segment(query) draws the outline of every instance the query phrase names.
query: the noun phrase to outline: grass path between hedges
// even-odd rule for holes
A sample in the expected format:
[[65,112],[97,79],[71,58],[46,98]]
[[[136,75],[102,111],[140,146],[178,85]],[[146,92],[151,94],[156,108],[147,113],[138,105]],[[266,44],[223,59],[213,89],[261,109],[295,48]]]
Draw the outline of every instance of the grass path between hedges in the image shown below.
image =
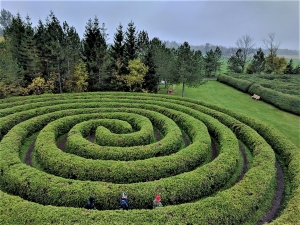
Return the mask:
[[[237,90],[227,85],[221,83],[217,81],[208,81],[207,83],[200,86],[196,88],[191,88],[185,87],[185,98],[190,98],[203,101],[233,110],[254,118],[266,123],[278,130],[290,140],[300,149],[300,116],[295,115],[281,110],[271,105],[260,100],[259,101],[252,99],[250,95]],[[173,96],[181,96],[182,85],[176,85],[175,90],[173,87]],[[160,92],[161,94],[165,94],[166,90],[162,84]]]

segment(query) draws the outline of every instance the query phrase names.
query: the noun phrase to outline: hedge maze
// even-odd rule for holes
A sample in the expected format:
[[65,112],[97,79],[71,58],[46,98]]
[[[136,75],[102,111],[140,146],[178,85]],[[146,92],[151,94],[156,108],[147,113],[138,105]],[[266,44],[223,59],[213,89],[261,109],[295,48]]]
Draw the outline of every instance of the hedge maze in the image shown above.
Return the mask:
[[[260,224],[266,222],[273,224],[297,224],[300,220],[300,150],[276,130],[255,119],[199,101],[168,96],[132,93],[89,93],[35,96],[11,98],[0,100],[0,224],[117,224],[121,221],[125,224]],[[124,190],[129,195],[130,211],[120,210],[119,199]],[[83,207],[90,195],[96,196],[96,210],[87,210]],[[152,201],[157,194],[162,196],[163,207],[152,210]],[[274,202],[279,196],[281,204],[274,208]],[[283,170],[284,182],[278,178]],[[277,213],[268,214],[272,209]],[[284,185],[284,191],[279,190]]]

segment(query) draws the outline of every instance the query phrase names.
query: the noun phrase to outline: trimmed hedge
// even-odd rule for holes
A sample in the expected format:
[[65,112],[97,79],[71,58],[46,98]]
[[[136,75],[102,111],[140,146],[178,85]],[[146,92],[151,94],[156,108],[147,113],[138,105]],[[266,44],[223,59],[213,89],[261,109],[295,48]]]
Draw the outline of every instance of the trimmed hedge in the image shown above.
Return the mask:
[[[16,134],[4,132],[14,123],[9,120],[15,117],[13,116],[0,121],[0,127],[3,134],[7,134],[0,143],[0,170],[4,172],[0,177],[1,188],[10,186],[10,191],[23,192],[21,196],[31,200],[36,191],[41,194],[40,203],[45,205],[48,198],[53,198],[57,190],[67,188],[56,197],[63,203],[70,201],[67,205],[73,204],[76,197],[79,205],[85,202],[86,193],[96,194],[97,199],[103,200],[103,205],[108,209],[117,208],[119,195],[123,190],[127,190],[133,208],[150,208],[153,196],[158,193],[162,195],[164,205],[189,202],[214,192],[226,182],[225,176],[235,170],[235,166],[229,172],[223,168],[228,167],[228,160],[238,153],[225,143],[233,143],[225,126],[222,130],[219,121],[223,123],[233,131],[250,149],[253,153],[253,166],[246,174],[243,180],[226,190],[193,203],[189,203],[164,207],[154,211],[150,210],[133,210],[129,212],[117,211],[87,211],[83,209],[44,206],[24,200],[19,197],[8,195],[0,190],[1,199],[3,199],[0,204],[1,222],[9,224],[15,224],[27,222],[32,224],[67,223],[114,224],[118,221],[135,224],[180,224],[184,223],[205,224],[240,224],[259,208],[260,204],[265,201],[266,194],[274,191],[274,187],[276,172],[274,165],[275,157],[271,148],[257,133],[261,134],[273,148],[286,160],[289,176],[292,181],[292,193],[290,201],[282,215],[273,222],[273,224],[296,224],[299,220],[299,166],[299,150],[277,131],[266,126],[262,123],[234,112],[197,101],[179,98],[150,95],[115,93],[100,93],[102,104],[108,99],[115,101],[123,96],[129,106],[139,102],[143,102],[142,106],[157,111],[163,110],[163,105],[168,105],[168,109],[177,109],[202,120],[211,134],[216,135],[221,147],[220,154],[215,160],[193,171],[168,178],[164,178],[159,181],[147,182],[147,190],[142,183],[118,185],[105,183],[103,189],[98,186],[103,183],[67,180],[46,174],[21,164],[16,156],[17,149],[13,150],[12,146],[21,145],[23,135],[32,130],[31,126],[25,130],[12,128]],[[88,97],[99,102],[99,93],[85,93],[76,97],[84,99]],[[32,113],[24,112],[24,114],[19,113],[15,118],[30,117]],[[108,207],[107,195],[116,201]],[[46,186],[38,188],[34,191],[33,186],[37,184],[41,185],[43,180]],[[8,180],[8,175],[16,185],[11,184]],[[249,125],[254,128],[256,132],[245,125]],[[45,111],[54,109],[49,106]],[[37,176],[40,172],[42,176]],[[70,190],[74,196],[70,195]],[[19,213],[20,209],[23,213]]]
[[300,115],[300,98],[296,96],[282,93],[272,89],[267,88],[253,82],[225,75],[218,75],[217,80],[221,82],[231,86],[243,92],[251,94],[251,95],[256,94],[260,96],[262,100],[275,106],[285,111],[287,111],[293,113],[297,115]]
[[295,114],[300,115],[300,98],[296,96],[285,94],[282,93],[268,88],[265,88],[260,85],[254,84],[249,89],[249,93],[251,94],[255,94],[253,93],[260,95],[263,100],[281,109]]
[[247,93],[250,87],[252,86],[253,82],[252,82],[245,80],[235,78],[230,76],[224,75],[218,75],[217,78],[217,80],[221,82],[229,85],[237,89],[246,93]]

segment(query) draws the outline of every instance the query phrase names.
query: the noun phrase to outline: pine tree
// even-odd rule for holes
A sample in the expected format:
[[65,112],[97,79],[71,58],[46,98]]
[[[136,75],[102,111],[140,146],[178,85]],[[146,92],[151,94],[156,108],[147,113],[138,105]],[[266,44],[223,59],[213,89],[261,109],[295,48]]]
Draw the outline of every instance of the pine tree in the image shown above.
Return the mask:
[[158,90],[157,89],[159,81],[159,79],[156,73],[154,61],[153,55],[152,51],[149,50],[146,55],[144,59],[144,63],[148,68],[148,70],[144,77],[144,81],[142,85],[142,89],[149,93],[157,93]]
[[213,72],[215,67],[214,66],[214,61],[215,63],[214,57],[214,53],[212,49],[208,51],[207,51],[205,56],[204,57],[205,73],[206,76],[209,77],[212,75],[212,71]]
[[290,61],[286,67],[284,73],[285,74],[293,74],[294,72],[293,64],[293,60],[291,58]]
[[264,71],[265,69],[265,62],[266,64],[265,56],[261,48],[259,48],[257,52],[255,53],[257,54],[254,54],[252,61],[253,72],[258,74]]
[[37,51],[37,57],[39,61],[38,66],[38,70],[42,76],[42,77],[46,77],[50,75],[49,66],[49,51],[47,47],[47,31],[45,27],[45,26],[41,20],[39,20],[38,23],[34,36],[34,40]]
[[10,26],[6,27],[6,28],[4,31],[4,36],[5,40],[9,40],[10,44],[10,50],[12,54],[13,59],[15,59],[20,67],[24,69],[24,65],[22,64],[22,60],[20,52],[22,40],[24,39],[25,28],[25,24],[21,17],[19,13],[16,15],[17,16],[12,18],[12,22]]
[[153,59],[155,67],[156,79],[158,81],[157,86],[157,90],[158,92],[160,86],[160,82],[163,80],[165,83],[167,90],[168,88],[169,83],[172,83],[175,78],[173,73],[172,72],[172,71],[175,67],[175,60],[176,62],[175,55],[175,49],[171,50],[167,48],[166,47],[165,43],[161,43],[163,42],[156,37],[150,41],[150,51],[151,51],[153,55]]
[[201,84],[203,77],[200,70],[199,58],[199,54],[198,52],[195,56],[195,52],[190,49],[190,45],[186,42],[185,42],[178,48],[177,65],[176,69],[177,71],[176,75],[177,77],[177,82],[183,83],[182,84],[182,97],[184,97],[185,85],[187,85],[191,87],[195,87]]
[[228,64],[227,67],[230,72],[238,73],[242,73],[243,69],[243,60],[242,49],[239,48],[236,52],[234,56],[233,54],[229,59],[227,63]]
[[147,32],[143,30],[138,33],[137,42],[137,57],[143,60],[145,57],[147,53],[150,46],[150,44],[148,34]]
[[57,82],[58,80],[56,87],[57,88],[59,93],[63,93],[62,80],[63,76],[62,63],[64,59],[64,55],[62,53],[63,51],[62,46],[63,38],[64,38],[63,34],[63,30],[58,19],[56,17],[53,11],[50,11],[50,15],[49,16],[46,20],[46,26],[45,24],[46,32],[46,46],[47,52],[48,54],[46,56],[49,63],[48,71],[48,75],[47,79],[50,79],[51,74],[55,74],[56,77],[57,75]]
[[69,80],[75,69],[75,66],[80,59],[80,48],[81,42],[78,34],[73,26],[69,26],[65,20],[63,23],[63,36],[64,36],[62,44],[62,49],[63,59],[64,59],[62,63],[62,70],[64,74],[64,82],[68,82],[66,81]]
[[30,19],[28,15],[26,18],[25,29],[25,31],[22,38],[19,52],[20,56],[21,64],[23,67],[23,76],[25,81],[25,85],[30,84],[34,78],[38,77],[40,74],[38,70],[38,64],[39,62],[37,54],[37,50],[34,38],[34,30],[30,21]]
[[0,14],[0,37],[3,36],[3,32],[6,27],[10,26],[12,22],[13,16],[10,12],[4,9],[1,9]]
[[108,59],[107,52],[107,46],[106,39],[107,35],[102,32],[106,29],[100,29],[99,24],[98,18],[96,16],[93,21],[90,18],[87,23],[86,28],[84,35],[83,46],[82,53],[84,62],[86,63],[89,75],[88,84],[89,82],[89,90],[100,90],[102,83],[104,80],[104,74],[107,66],[108,66],[105,60]]
[[214,52],[214,70],[215,74],[213,75],[216,75],[218,70],[219,72],[222,64],[222,61],[221,56],[222,58],[222,53],[221,49],[217,46]]
[[129,61],[134,59],[137,58],[137,45],[136,28],[133,22],[131,21],[128,25],[127,30],[125,33],[125,46],[124,53],[125,59],[125,65],[127,66]]

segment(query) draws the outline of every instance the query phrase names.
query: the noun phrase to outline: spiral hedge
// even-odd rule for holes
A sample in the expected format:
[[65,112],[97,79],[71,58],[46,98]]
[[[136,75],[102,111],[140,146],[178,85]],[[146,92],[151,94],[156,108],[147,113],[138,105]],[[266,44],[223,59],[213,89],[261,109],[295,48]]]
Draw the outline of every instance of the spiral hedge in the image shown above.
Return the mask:
[[[276,130],[259,121],[241,114],[203,102],[171,96],[131,93],[95,93],[87,93],[33,96],[9,98],[0,101],[0,224],[117,224],[121,221],[126,224],[250,224],[260,219],[267,211],[266,205],[271,205],[276,187],[276,155],[282,160],[286,178],[291,182],[286,193],[286,203],[281,211],[269,224],[297,224],[300,219],[300,150]],[[25,142],[35,135],[34,152],[35,165],[31,166],[26,164],[20,155]],[[252,163],[241,180],[237,181],[243,161],[239,147],[239,141],[243,142],[251,152]],[[120,209],[119,202],[120,194],[125,191],[129,194],[130,210],[125,212]],[[96,196],[96,210],[87,210],[83,207],[90,195]],[[165,207],[152,210],[152,199],[159,194]],[[216,141],[218,155],[214,158],[212,153],[211,140]],[[59,148],[61,140],[65,140],[65,149]],[[90,141],[93,135],[95,142]],[[184,138],[190,141],[188,145]]]

